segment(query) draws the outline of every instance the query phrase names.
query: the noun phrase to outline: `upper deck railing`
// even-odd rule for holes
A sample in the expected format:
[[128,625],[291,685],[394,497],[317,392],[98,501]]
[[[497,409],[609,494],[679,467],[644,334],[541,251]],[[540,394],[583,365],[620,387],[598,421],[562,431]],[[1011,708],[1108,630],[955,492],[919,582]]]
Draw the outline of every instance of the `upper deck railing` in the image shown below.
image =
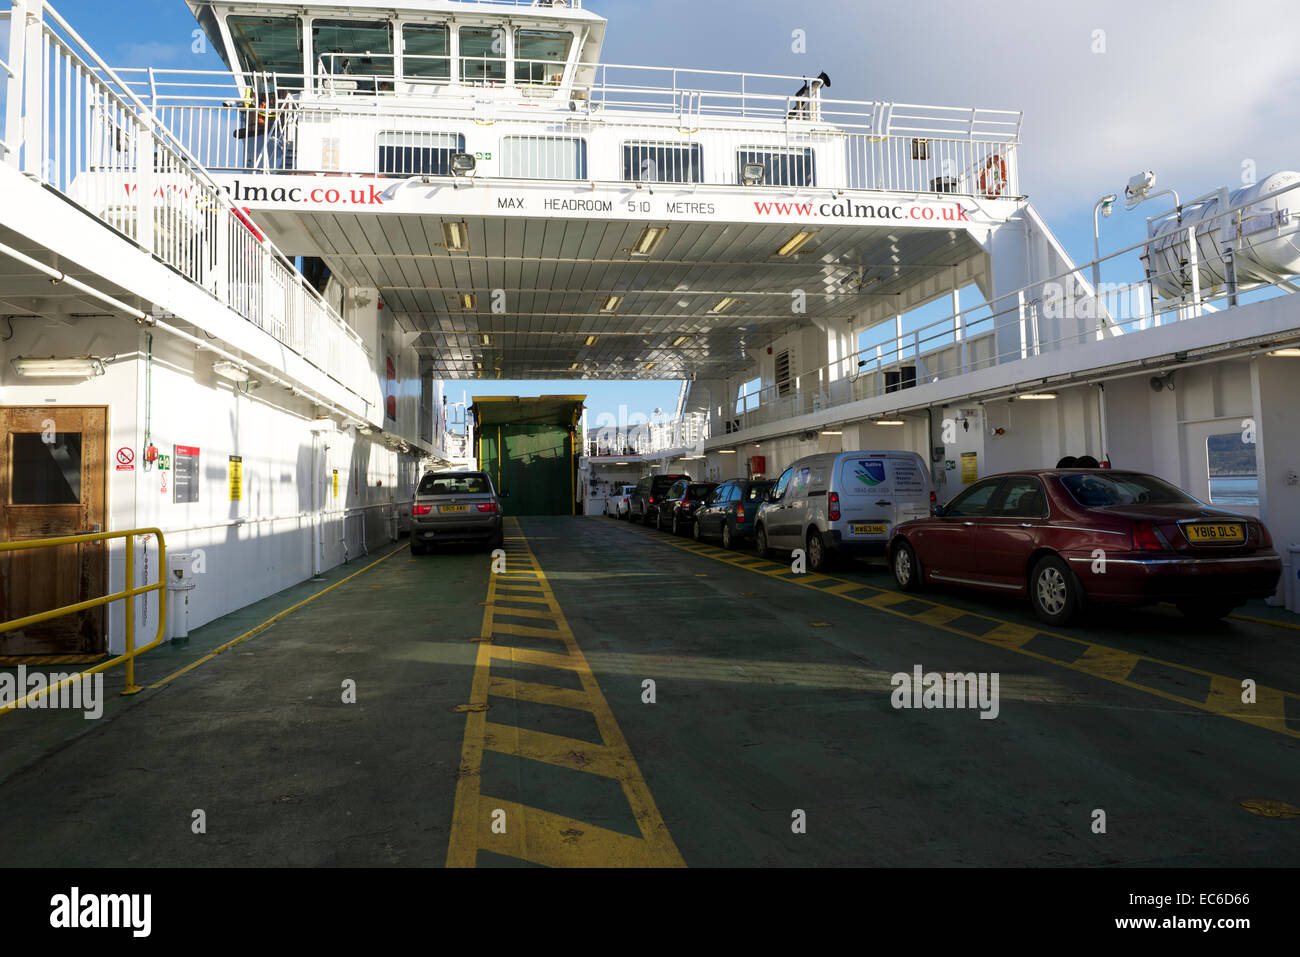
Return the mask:
[[[1145,254],[1153,247],[1150,238],[980,304],[905,331],[776,385],[771,383],[740,395],[734,408],[713,431],[715,438],[869,399],[891,397],[888,406],[899,411],[910,407],[908,390],[1007,363],[1207,316],[1232,307],[1300,293],[1300,278],[1285,275],[1273,281],[1203,286],[1199,279],[1202,269],[1220,275],[1229,274],[1233,253],[1222,248],[1207,260],[1203,251],[1208,221],[1192,221],[1162,241],[1184,242],[1188,257],[1169,269],[1153,268]],[[1293,203],[1300,203],[1299,183],[1216,210],[1216,220],[1249,226],[1247,212],[1260,209],[1262,202],[1289,194]],[[1294,217],[1271,238],[1300,244],[1300,219]],[[1300,347],[1300,332],[1278,334],[1275,347]],[[1096,289],[1083,277],[1126,274],[1131,278],[1100,283]],[[1179,286],[1186,291],[1179,298],[1163,299],[1157,290]],[[1178,207],[1150,220],[1155,223],[1177,218]],[[1142,278],[1133,277],[1133,267],[1142,265]],[[1181,207],[1185,212],[1196,200]]]
[[[488,151],[503,131],[543,137],[561,127],[583,137],[595,130],[619,131],[631,139],[657,136],[682,146],[731,152],[755,141],[792,150],[813,146],[821,154],[831,150],[835,177],[821,176],[812,185],[854,189],[988,194],[987,181],[996,180],[996,195],[1019,196],[1018,153],[1022,116],[1019,112],[830,98],[813,81],[796,76],[590,63],[592,82],[567,89],[548,82],[400,76],[402,66],[390,66],[388,75],[350,75],[323,68],[315,76],[281,74],[246,77],[251,86],[241,88],[232,75],[218,71],[127,69],[116,71],[181,141],[213,171],[252,171],[258,168],[236,136],[248,126],[259,101],[265,101],[269,132],[284,144],[275,171],[408,175],[428,170],[380,168],[376,155],[330,167],[311,149],[298,149],[306,130],[346,142],[373,141],[377,132],[444,130],[471,128],[470,152]],[[691,181],[709,185],[737,185],[734,162],[707,168]],[[575,178],[556,169],[554,179]],[[555,67],[538,60],[538,70]]]
[[371,388],[373,376],[362,340],[243,213],[236,209],[196,156],[51,6],[45,5],[38,41],[26,36],[24,64],[0,63],[0,80],[10,78],[0,111],[0,129],[5,133],[0,159],[62,194],[265,331],[357,395],[363,405],[377,407]]

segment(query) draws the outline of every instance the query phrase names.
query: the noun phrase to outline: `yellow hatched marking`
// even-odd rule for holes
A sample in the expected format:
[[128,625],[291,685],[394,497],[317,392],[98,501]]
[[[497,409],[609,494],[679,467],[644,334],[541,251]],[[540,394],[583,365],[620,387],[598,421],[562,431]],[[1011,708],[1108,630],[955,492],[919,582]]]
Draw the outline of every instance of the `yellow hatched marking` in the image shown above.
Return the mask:
[[[992,645],[1053,665],[1093,676],[1137,691],[1299,739],[1300,730],[1286,727],[1286,702],[1288,698],[1300,701],[1300,695],[1264,686],[1257,686],[1255,704],[1241,703],[1241,680],[1176,663],[1137,654],[1077,638],[943,605],[916,595],[887,590],[860,582],[836,579],[843,584],[825,588],[812,588],[816,592],[833,595],[908,620],[932,625],[954,635]],[[1136,666],[1142,661],[1211,678],[1211,691],[1205,700],[1188,698],[1127,679]],[[1074,662],[1068,662],[1030,650],[1026,645],[1035,635],[1044,635],[1067,641],[1086,650]],[[927,621],[926,615],[952,614],[950,621],[969,616],[996,623],[996,627],[980,637],[942,623]],[[909,614],[891,607],[913,599],[930,606],[925,612]],[[786,567],[737,566],[771,577],[777,577]],[[779,579],[798,586],[809,587],[802,576],[786,576]],[[877,594],[865,597],[851,597],[844,593],[857,589],[869,589]],[[648,535],[644,536],[674,547],[681,547],[678,543]]]
[[490,803],[493,809],[505,810],[507,825],[506,834],[492,833],[490,820],[485,814],[479,821],[475,841],[481,849],[552,867],[628,867],[639,868],[684,866],[665,829],[659,839],[639,838],[511,801],[493,798]]
[[[548,866],[614,867],[685,866],[660,815],[629,746],[555,598],[544,572],[525,542],[525,554],[514,560],[527,566],[542,595],[535,600],[549,611],[528,616],[553,620],[554,630],[497,622],[496,615],[507,616],[520,611],[497,604],[516,597],[498,589],[521,587],[494,575],[489,584],[482,628],[483,635],[533,635],[554,638],[566,647],[563,654],[482,643],[478,649],[469,702],[470,707],[486,706],[488,695],[562,706],[591,713],[602,740],[597,744],[489,721],[484,711],[468,712],[447,860],[448,867],[474,867],[481,849]],[[482,793],[482,768],[485,749],[618,779],[641,836],[632,836]],[[576,673],[583,687],[580,691],[491,675],[492,661],[503,660],[563,669]],[[493,833],[494,811],[505,811],[505,833]],[[518,532],[517,519],[507,519],[509,531]]]
[[[500,605],[496,609],[496,614],[504,616],[548,620],[553,620],[555,613],[549,610],[543,611],[531,608],[516,608]],[[554,629],[546,629],[546,634],[554,634]]]
[[620,758],[602,745],[558,735],[489,722],[486,730],[485,747],[491,750],[617,779],[628,773],[628,768]]
[[583,691],[562,687],[493,676],[489,685],[488,693],[493,696],[566,707],[575,710],[589,711],[586,695]]

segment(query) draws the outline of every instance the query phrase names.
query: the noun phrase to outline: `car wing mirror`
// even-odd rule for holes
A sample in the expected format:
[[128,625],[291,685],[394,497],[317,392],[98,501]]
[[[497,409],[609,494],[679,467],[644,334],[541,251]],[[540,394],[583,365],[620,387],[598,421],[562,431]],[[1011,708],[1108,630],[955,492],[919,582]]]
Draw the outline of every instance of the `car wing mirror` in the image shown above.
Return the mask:
[[937,504],[933,508],[933,514],[937,517],[944,517],[947,511],[946,506]]

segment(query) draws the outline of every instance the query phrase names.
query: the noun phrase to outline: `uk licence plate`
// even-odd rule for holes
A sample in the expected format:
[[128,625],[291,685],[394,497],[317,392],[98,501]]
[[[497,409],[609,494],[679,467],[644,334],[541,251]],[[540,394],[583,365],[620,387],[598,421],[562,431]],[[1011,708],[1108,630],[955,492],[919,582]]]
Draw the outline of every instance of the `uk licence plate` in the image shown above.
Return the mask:
[[887,527],[884,523],[876,524],[868,524],[856,523],[852,525],[852,533],[855,535],[886,535]]
[[440,506],[439,511],[442,513],[466,513],[468,510],[468,506],[462,505],[457,505],[453,506]]
[[1245,541],[1245,527],[1238,524],[1196,524],[1185,527],[1189,541],[1195,543],[1241,543]]

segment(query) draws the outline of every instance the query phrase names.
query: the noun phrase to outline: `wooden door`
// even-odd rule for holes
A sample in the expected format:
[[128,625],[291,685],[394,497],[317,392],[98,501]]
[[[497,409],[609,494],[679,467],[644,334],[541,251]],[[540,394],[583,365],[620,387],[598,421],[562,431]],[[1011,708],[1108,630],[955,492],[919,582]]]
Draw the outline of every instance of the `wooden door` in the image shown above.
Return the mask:
[[[4,514],[0,524],[0,542],[74,535],[105,530],[106,448],[106,409],[101,407],[0,407],[0,506]],[[0,554],[0,617],[5,621],[104,596],[107,585],[105,544],[91,543]],[[106,650],[105,613],[102,607],[65,616],[17,631],[0,634],[0,655],[94,654]]]

